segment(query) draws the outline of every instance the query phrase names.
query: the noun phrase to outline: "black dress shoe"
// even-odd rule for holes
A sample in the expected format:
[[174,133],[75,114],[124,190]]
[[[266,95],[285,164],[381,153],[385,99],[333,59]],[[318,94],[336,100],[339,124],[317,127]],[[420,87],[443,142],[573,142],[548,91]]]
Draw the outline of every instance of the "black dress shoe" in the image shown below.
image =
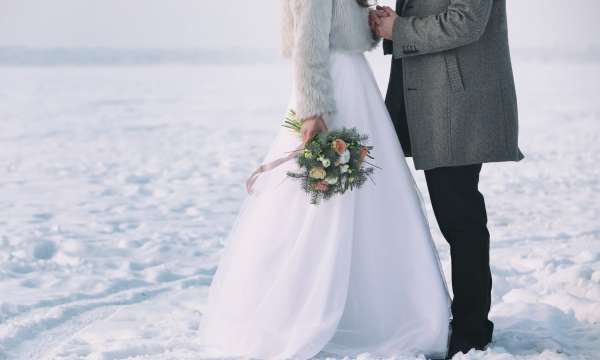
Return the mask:
[[487,319],[482,326],[476,327],[469,323],[470,326],[461,326],[453,320],[451,323],[451,333],[449,343],[449,348],[446,360],[450,360],[457,354],[461,352],[465,354],[474,349],[484,351],[491,342],[494,328],[494,324]]
[[488,343],[484,344],[475,344],[471,341],[469,341],[463,337],[453,334],[450,339],[449,349],[447,356],[445,360],[451,360],[456,354],[461,353],[466,354],[473,349],[482,351],[486,350],[489,344]]

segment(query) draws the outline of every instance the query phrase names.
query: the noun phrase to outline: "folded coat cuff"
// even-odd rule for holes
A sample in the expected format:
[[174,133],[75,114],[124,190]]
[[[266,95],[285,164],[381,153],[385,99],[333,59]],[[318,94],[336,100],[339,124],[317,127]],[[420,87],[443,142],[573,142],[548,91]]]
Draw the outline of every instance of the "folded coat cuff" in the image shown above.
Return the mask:
[[392,52],[394,58],[400,58],[409,56],[416,55],[419,51],[414,44],[411,44],[407,38],[407,30],[406,30],[409,26],[409,18],[398,16],[394,22],[392,40],[393,45]]

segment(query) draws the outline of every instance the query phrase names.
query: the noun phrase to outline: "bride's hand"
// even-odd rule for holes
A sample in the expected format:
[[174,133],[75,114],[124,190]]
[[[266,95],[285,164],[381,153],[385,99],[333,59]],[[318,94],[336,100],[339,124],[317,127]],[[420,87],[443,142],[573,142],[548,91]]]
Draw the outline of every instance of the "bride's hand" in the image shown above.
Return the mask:
[[323,118],[319,116],[320,117],[314,117],[308,118],[303,121],[303,125],[301,131],[302,138],[303,144],[307,143],[311,140],[317,135],[322,132],[326,132],[328,130]]

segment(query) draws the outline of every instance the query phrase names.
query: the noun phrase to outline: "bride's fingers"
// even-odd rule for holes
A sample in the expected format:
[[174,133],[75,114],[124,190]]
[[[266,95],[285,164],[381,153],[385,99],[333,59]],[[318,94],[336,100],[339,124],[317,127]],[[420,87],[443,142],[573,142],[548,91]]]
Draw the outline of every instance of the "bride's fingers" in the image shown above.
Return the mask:
[[384,10],[377,10],[376,15],[378,18],[382,18],[387,17],[389,16],[387,12]]
[[302,143],[305,145],[313,139],[315,135],[313,130],[308,130],[304,132],[302,138]]
[[377,25],[374,29],[375,34],[380,37],[382,36],[379,25]]
[[388,17],[389,15],[390,14],[386,11],[386,7],[381,6],[377,6],[375,12],[376,13],[378,17]]
[[375,11],[372,11],[369,17],[369,22],[371,26],[372,27],[381,23],[380,17],[378,15]]
[[395,15],[395,11],[390,7],[385,5],[384,10],[387,16],[391,16]]

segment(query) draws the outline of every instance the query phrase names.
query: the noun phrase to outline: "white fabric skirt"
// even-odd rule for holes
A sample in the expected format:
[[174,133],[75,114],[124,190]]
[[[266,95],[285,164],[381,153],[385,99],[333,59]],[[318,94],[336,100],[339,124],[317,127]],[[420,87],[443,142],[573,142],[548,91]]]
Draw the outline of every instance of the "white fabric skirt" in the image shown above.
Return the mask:
[[[364,352],[380,357],[411,355],[444,356],[447,349],[450,312],[450,301],[435,249],[414,182],[405,160],[392,123],[368,63],[363,55],[335,53],[331,55],[331,74],[338,112],[327,121],[329,128],[355,127],[369,138],[376,164],[381,167],[362,188],[323,202],[318,206],[311,205],[299,182],[286,176],[287,171],[297,169],[293,160],[261,176],[255,186],[255,192],[247,198],[229,237],[223,257],[211,285],[207,308],[201,323],[201,341],[217,358],[308,359],[318,354],[330,356],[353,356]],[[266,162],[276,159],[297,148],[300,142],[297,136],[282,128],[266,158]]]

